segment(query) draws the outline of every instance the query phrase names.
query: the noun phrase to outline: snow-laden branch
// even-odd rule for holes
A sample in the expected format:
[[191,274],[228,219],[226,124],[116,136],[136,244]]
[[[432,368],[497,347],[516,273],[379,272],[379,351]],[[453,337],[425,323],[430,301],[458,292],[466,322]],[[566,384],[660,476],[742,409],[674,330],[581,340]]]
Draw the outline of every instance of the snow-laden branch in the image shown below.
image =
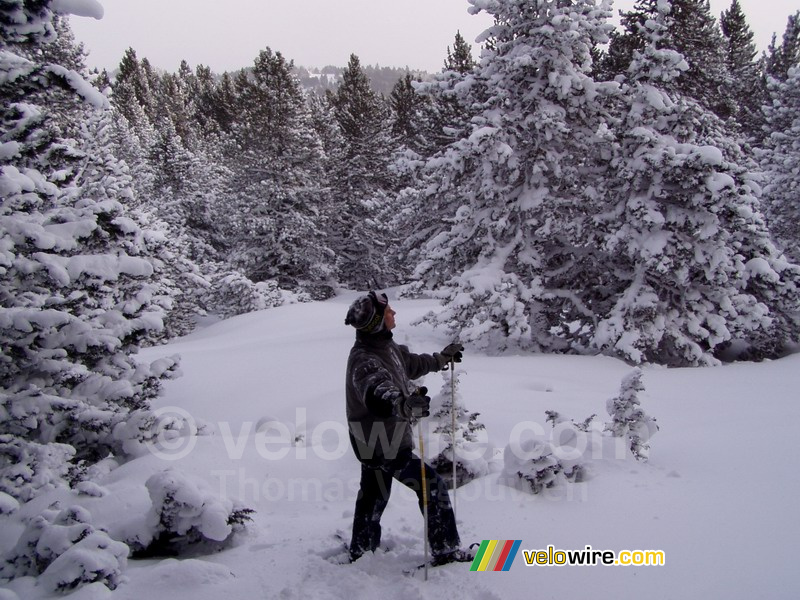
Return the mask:
[[71,14],[83,17],[91,17],[99,20],[103,18],[104,14],[103,6],[96,0],[53,0],[51,4],[51,8],[54,12],[64,14]]
[[108,99],[96,88],[87,81],[76,71],[68,69],[59,65],[52,64],[45,66],[45,70],[60,78],[72,89],[85,100],[98,109],[103,109],[108,107]]

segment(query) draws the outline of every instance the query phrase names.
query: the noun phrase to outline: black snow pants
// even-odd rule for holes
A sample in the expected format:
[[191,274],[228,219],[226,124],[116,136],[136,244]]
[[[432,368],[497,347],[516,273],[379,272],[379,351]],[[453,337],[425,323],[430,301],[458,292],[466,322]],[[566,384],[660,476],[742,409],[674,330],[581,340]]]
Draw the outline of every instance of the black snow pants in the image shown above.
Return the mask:
[[[400,450],[397,457],[378,466],[362,462],[360,488],[356,502],[350,551],[351,558],[355,560],[367,551],[374,551],[379,547],[381,536],[380,519],[388,503],[391,492],[392,480],[396,479],[417,493],[420,511],[423,512],[422,473],[420,459],[409,450]],[[436,556],[449,553],[459,548],[460,542],[454,515],[450,502],[446,484],[430,465],[425,464],[426,482],[428,501],[428,537],[432,555]]]

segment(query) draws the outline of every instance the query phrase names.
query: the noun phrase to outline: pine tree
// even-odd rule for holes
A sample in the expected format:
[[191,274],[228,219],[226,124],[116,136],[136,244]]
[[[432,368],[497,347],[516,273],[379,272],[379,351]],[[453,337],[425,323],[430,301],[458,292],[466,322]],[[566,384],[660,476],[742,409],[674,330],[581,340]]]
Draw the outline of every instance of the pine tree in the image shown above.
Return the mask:
[[255,283],[275,279],[284,289],[309,291],[316,296],[329,294],[334,258],[323,233],[326,227],[324,210],[328,192],[324,186],[324,155],[320,140],[313,128],[311,115],[298,81],[292,73],[293,64],[268,48],[258,54],[251,73],[240,72],[235,82],[240,110],[232,127],[236,144],[229,156],[232,175],[229,186],[236,211],[228,225],[233,246],[232,263]]
[[139,107],[148,120],[153,123],[153,117],[156,113],[154,94],[151,84],[150,74],[140,63],[133,48],[128,48],[124,54],[114,81],[112,100],[115,106],[135,128],[144,124],[138,120],[142,118],[135,107]]
[[238,107],[238,98],[235,89],[233,78],[226,72],[222,76],[219,84],[214,95],[213,110],[214,118],[224,132],[229,132],[232,124],[234,122]]
[[[448,146],[467,136],[471,126],[471,119],[477,112],[472,105],[478,105],[482,99],[478,89],[482,84],[472,76],[476,67],[470,48],[461,35],[457,32],[452,50],[448,47],[444,70],[434,76],[432,80],[416,84],[417,104],[414,146],[406,149],[395,159],[395,168],[408,184],[398,195],[398,203],[404,208],[395,214],[392,227],[401,233],[397,260],[403,263],[418,264],[421,246],[450,226],[441,216],[455,212],[454,200],[450,195],[442,194],[431,197],[424,192],[430,184],[438,185],[439,166],[425,169],[426,162],[434,156],[445,151]],[[430,214],[437,215],[434,219],[428,218]]]
[[160,79],[160,83],[156,97],[156,101],[161,109],[161,113],[154,123],[157,123],[165,118],[170,119],[173,127],[179,136],[184,147],[192,151],[198,148],[197,134],[194,127],[196,108],[194,101],[197,95],[196,82],[193,75],[183,60],[181,71],[176,75],[166,73]]
[[645,413],[638,398],[638,393],[644,391],[645,387],[642,382],[643,372],[637,368],[632,371],[622,380],[619,396],[609,399],[606,404],[607,412],[612,418],[611,422],[606,423],[605,430],[610,432],[614,437],[627,437],[632,454],[638,460],[644,461],[648,460],[650,447],[648,442],[659,429],[655,419]]
[[800,179],[800,67],[788,69],[786,81],[771,79],[770,88],[771,104],[765,107],[766,127],[770,133],[760,154],[761,166],[765,175],[764,199],[770,228],[783,249],[796,263],[800,264]]
[[[479,413],[470,413],[465,406],[463,398],[459,391],[460,380],[463,370],[452,377],[450,372],[442,372],[443,384],[439,393],[431,399],[431,417],[426,422],[430,433],[425,447],[442,448],[430,463],[452,490],[488,473],[488,464],[478,444],[478,433],[486,428],[478,420]],[[453,463],[454,459],[456,464],[456,486],[453,485]],[[453,402],[455,399],[455,415]],[[455,432],[453,427],[455,418]]]
[[132,186],[136,193],[127,201],[127,205],[136,208],[140,208],[142,203],[146,203],[147,199],[156,197],[155,185],[156,177],[155,168],[152,162],[151,148],[156,144],[157,135],[155,129],[138,103],[134,103],[130,106],[132,114],[133,122],[129,121],[121,112],[115,108],[112,113],[112,126],[110,134],[115,155],[129,167],[132,179]]
[[601,54],[599,63],[596,69],[598,77],[602,79],[613,79],[626,73],[632,61],[634,52],[643,50],[646,44],[644,25],[647,20],[651,18],[655,11],[655,2],[651,0],[638,0],[630,11],[619,11],[621,28],[611,32],[609,36],[609,42],[607,50]]
[[[661,40],[662,44],[670,43],[669,48],[677,51],[683,55],[689,67],[676,82],[682,93],[695,99],[723,119],[727,119],[735,108],[725,92],[730,76],[727,70],[724,39],[715,18],[711,14],[708,0],[669,0],[671,18],[667,24],[669,36]],[[641,52],[646,45],[647,22],[657,19],[658,12],[666,0],[637,0],[633,10],[623,13],[621,21],[625,32],[614,33],[601,73],[608,78],[628,72],[635,51]]]
[[482,112],[472,118],[472,132],[430,160],[432,175],[426,194],[430,199],[445,198],[454,208],[443,216],[449,227],[428,242],[416,274],[423,287],[436,289],[446,308],[432,319],[468,341],[494,350],[562,346],[563,342],[554,337],[552,328],[592,317],[591,296],[598,285],[600,260],[592,258],[598,245],[592,240],[591,218],[602,195],[601,187],[609,161],[604,94],[615,89],[596,85],[591,78],[591,47],[608,39],[607,8],[588,0],[564,6],[559,2],[520,3],[510,0],[483,2],[480,6],[496,18],[491,50],[487,50],[471,84],[481,100]]
[[425,99],[416,92],[413,78],[409,72],[395,84],[390,96],[390,103],[392,110],[392,131],[397,145],[415,152],[421,150],[420,129],[420,115]]
[[[193,128],[205,139],[219,140],[222,132],[228,128],[223,126],[224,118],[220,119],[219,112],[221,108],[218,104],[218,90],[222,86],[217,84],[216,79],[210,68],[199,64],[194,75],[196,83],[194,103],[195,109],[192,116],[193,120]],[[230,77],[228,76],[226,85],[230,85]]]
[[678,80],[679,90],[684,94],[695,99],[722,119],[727,120],[735,109],[735,105],[726,93],[727,86],[730,76],[727,70],[725,44],[722,34],[716,20],[711,13],[709,0],[672,0],[672,15],[674,27],[671,32],[676,50],[682,54],[689,64],[689,68]]
[[738,145],[727,137],[722,122],[696,102],[681,95],[677,78],[688,67],[680,54],[670,49],[667,12],[660,12],[658,18],[647,23],[649,42],[642,53],[635,53],[630,70],[631,85],[626,91],[627,113],[620,128],[620,153],[616,163],[618,184],[610,195],[614,203],[595,220],[599,229],[607,231],[603,247],[609,258],[607,268],[613,275],[615,305],[599,320],[592,343],[601,351],[615,353],[634,362],[646,361],[677,365],[713,364],[734,340],[749,342],[753,355],[776,355],[776,346],[788,344],[798,335],[796,318],[798,271],[781,257],[770,241],[759,207],[753,175],[743,167],[747,160]]
[[786,80],[789,69],[800,66],[800,10],[788,18],[781,45],[776,45],[776,40],[774,35],[767,54],[765,70],[769,76],[780,81]]
[[756,60],[757,52],[753,41],[754,35],[747,22],[738,0],[733,0],[730,8],[721,15],[720,24],[726,43],[726,54],[727,66],[730,76],[728,88],[734,110],[732,115],[749,139],[760,139],[763,120],[761,109],[766,96],[759,64]]
[[423,106],[422,125],[422,135],[425,145],[422,149],[423,156],[429,157],[465,135],[469,128],[470,120],[474,114],[470,104],[480,101],[477,91],[472,89],[469,97],[460,92],[458,88],[471,88],[466,82],[474,82],[471,76],[477,66],[472,56],[470,47],[458,32],[454,39],[453,51],[448,47],[443,71],[435,75],[432,81],[418,86],[418,92],[428,100]]
[[369,80],[356,54],[351,56],[340,85],[335,92],[328,95],[344,140],[344,149],[342,179],[332,182],[334,201],[337,207],[335,218],[330,224],[331,246],[336,251],[339,282],[360,289],[396,284],[400,278],[400,266],[387,261],[387,251],[396,241],[396,233],[386,226],[388,216],[381,214],[387,209],[388,195],[395,185],[389,166],[392,153],[389,118],[390,112],[383,99],[370,89]]
[[444,71],[454,71],[463,75],[472,72],[476,65],[472,55],[471,47],[457,30],[452,50],[448,45],[447,52],[447,57],[444,63]]
[[53,26],[57,37],[49,43],[41,45],[38,49],[38,53],[42,62],[50,64],[58,64],[66,68],[80,72],[84,71],[86,67],[85,61],[86,53],[83,44],[77,42],[69,25],[69,17],[65,15],[54,15]]
[[90,103],[76,103],[68,123],[86,123],[106,109],[106,99],[86,82],[81,73],[58,64],[26,59],[17,52],[21,47],[32,57],[40,46],[55,39],[50,2],[26,3],[21,0],[6,2],[0,8],[0,72],[15,71],[15,78],[1,79],[0,151],[0,270],[0,334],[3,353],[0,380],[0,490],[26,500],[52,485],[63,485],[68,467],[77,472],[79,463],[90,464],[112,453],[125,457],[159,427],[149,407],[165,378],[174,375],[177,361],[166,358],[147,365],[133,358],[139,345],[153,338],[161,327],[166,298],[158,298],[153,277],[156,260],[149,254],[144,240],[147,234],[124,208],[131,189],[120,176],[112,156],[95,154],[85,139],[60,136],[69,126],[47,108],[52,105],[67,106],[70,98],[84,97]]
[[344,157],[346,153],[345,140],[334,113],[334,109],[327,95],[308,95],[308,101],[313,127],[322,144],[325,160],[326,181],[333,181],[337,179],[342,175],[338,172],[344,168]]

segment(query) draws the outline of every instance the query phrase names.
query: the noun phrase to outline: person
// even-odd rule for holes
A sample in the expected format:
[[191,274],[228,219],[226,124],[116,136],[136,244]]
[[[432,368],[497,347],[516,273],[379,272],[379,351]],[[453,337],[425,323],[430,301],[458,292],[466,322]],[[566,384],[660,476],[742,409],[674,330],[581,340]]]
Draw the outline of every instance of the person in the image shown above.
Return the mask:
[[[393,478],[417,493],[420,509],[423,513],[422,460],[413,453],[412,423],[429,414],[430,399],[425,388],[418,388],[411,381],[434,371],[440,371],[452,362],[461,362],[463,347],[459,344],[450,344],[440,352],[431,354],[413,354],[408,348],[393,341],[396,313],[389,304],[385,294],[372,291],[354,300],[348,310],[344,324],[356,328],[356,339],[348,357],[346,377],[346,410],[351,445],[361,465],[360,489],[356,500],[349,554],[351,562],[379,547],[381,536],[380,520],[389,500]],[[472,560],[471,552],[462,548],[446,484],[430,465],[424,464],[428,514],[428,537],[433,565]]]

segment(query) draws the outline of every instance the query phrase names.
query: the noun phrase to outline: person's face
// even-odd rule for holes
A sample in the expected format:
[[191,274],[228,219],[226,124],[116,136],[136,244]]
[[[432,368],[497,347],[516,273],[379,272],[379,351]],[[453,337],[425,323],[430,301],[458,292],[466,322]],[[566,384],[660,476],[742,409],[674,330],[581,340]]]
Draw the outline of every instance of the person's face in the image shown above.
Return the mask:
[[384,325],[387,330],[390,331],[396,327],[396,323],[395,318],[396,313],[388,304],[385,309],[384,316]]

